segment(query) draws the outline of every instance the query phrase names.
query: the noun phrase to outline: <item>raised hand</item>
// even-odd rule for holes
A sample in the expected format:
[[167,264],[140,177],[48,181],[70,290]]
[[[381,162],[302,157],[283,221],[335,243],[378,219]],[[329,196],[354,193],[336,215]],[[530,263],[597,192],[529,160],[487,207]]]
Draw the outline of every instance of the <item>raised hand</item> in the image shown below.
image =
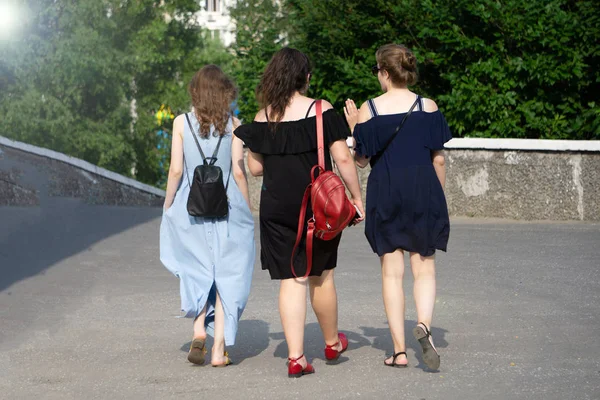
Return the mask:
[[347,99],[345,103],[344,112],[347,121],[351,131],[353,132],[354,128],[356,125],[358,121],[358,110],[356,106],[356,105],[352,99]]

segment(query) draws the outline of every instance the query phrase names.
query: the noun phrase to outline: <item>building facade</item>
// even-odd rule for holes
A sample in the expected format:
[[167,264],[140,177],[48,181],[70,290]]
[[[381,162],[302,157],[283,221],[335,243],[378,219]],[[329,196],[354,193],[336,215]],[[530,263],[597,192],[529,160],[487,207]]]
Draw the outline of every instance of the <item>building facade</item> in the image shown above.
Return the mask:
[[233,6],[236,0],[201,0],[202,9],[198,14],[198,21],[201,26],[211,32],[212,37],[215,38],[220,39],[225,46],[231,45],[235,40],[235,24],[232,20],[229,13],[229,7]]

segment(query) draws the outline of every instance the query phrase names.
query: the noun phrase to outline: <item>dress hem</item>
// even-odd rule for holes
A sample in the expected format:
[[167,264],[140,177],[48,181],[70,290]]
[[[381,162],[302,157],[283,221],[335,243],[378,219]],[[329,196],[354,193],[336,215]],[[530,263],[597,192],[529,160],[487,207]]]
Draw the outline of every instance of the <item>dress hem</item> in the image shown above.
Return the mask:
[[[272,280],[280,280],[295,279],[297,278],[292,275],[288,277],[274,277],[271,275],[271,271],[267,268],[263,267],[262,269],[266,271],[269,271],[271,281]],[[312,273],[308,276],[310,277],[318,277],[322,276],[323,272],[328,271],[326,270],[331,270],[335,269],[338,265],[335,265],[329,268],[324,268],[319,274],[313,273],[313,271],[310,272]],[[298,278],[302,278],[303,276],[303,275],[299,277]]]
[[399,247],[396,247],[394,250],[388,251],[381,253],[378,251],[373,250],[373,252],[377,254],[380,258],[386,254],[390,254],[397,250],[401,250],[405,252],[413,253],[417,253],[423,257],[427,257],[434,256],[437,250],[444,251],[442,252],[447,252],[447,247],[443,247],[439,246],[441,247],[436,247],[434,248],[432,253],[430,254],[424,254],[421,252],[417,250]]

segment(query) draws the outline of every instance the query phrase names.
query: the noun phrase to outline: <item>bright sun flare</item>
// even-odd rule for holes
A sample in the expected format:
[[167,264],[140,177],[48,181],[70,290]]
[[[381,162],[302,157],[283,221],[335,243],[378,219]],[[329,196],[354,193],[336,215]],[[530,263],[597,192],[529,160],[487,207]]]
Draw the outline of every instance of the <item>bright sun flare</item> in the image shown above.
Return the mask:
[[0,4],[0,36],[3,38],[8,37],[15,29],[17,27],[18,17],[16,8],[10,3],[5,2]]

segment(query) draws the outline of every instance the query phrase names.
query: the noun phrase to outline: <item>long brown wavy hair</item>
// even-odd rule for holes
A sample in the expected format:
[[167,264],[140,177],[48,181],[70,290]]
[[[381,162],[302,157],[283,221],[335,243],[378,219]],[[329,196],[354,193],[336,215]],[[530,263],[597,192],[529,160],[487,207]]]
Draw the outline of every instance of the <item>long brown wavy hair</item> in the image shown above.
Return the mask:
[[210,133],[211,123],[215,128],[215,135],[225,135],[227,123],[231,113],[231,104],[237,96],[237,89],[231,79],[216,65],[207,65],[196,72],[189,85],[188,90],[192,100],[194,112],[200,124],[200,136],[206,138]]
[[261,107],[265,109],[265,113],[269,109],[268,115],[268,120],[275,125],[282,120],[286,108],[289,104],[293,94],[297,91],[303,94],[307,91],[308,87],[307,77],[311,72],[310,62],[307,56],[303,53],[293,48],[285,47],[278,51],[272,58],[266,67],[256,91],[257,99]]

